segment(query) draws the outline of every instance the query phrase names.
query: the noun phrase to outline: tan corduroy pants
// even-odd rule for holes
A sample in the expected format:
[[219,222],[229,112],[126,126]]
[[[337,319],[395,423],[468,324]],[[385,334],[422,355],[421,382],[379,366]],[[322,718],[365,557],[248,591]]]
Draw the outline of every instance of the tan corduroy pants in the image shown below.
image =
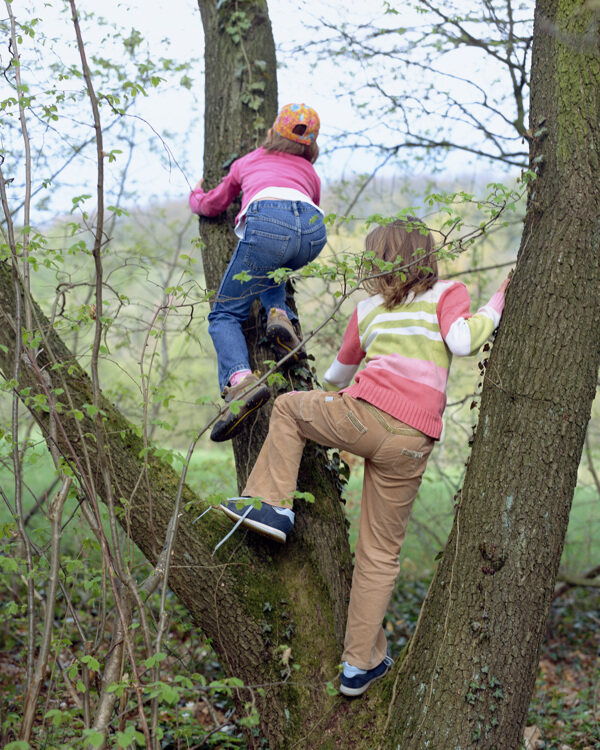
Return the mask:
[[371,669],[380,664],[386,654],[386,640],[382,623],[399,569],[398,559],[412,505],[418,490],[434,440],[365,402],[343,394],[320,391],[290,392],[276,399],[270,422],[269,432],[244,490],[244,495],[262,498],[268,504],[289,507],[296,485],[299,466],[306,438],[365,458],[360,523],[344,647],[343,660],[362,669]]

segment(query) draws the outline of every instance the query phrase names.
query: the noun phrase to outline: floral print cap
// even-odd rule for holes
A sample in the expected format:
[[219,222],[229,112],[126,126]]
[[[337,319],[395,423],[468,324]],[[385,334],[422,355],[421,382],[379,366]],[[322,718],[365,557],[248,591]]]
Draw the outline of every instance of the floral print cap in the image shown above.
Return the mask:
[[[315,110],[303,103],[291,103],[284,106],[280,111],[273,125],[273,130],[283,137],[288,139],[308,146],[316,140],[320,126],[320,120]],[[294,132],[294,128],[299,125],[304,125],[305,128],[302,133]]]

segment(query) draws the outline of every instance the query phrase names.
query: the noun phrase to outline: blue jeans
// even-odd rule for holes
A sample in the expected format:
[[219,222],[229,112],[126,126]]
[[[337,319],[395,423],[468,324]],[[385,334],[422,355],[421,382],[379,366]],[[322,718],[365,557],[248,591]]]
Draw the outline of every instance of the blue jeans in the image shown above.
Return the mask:
[[[268,273],[279,268],[298,269],[316,258],[326,243],[326,231],[321,213],[309,203],[284,200],[259,200],[249,206],[245,219],[244,237],[239,242],[223,277],[209,317],[209,330],[217,355],[219,384],[222,391],[233,373],[242,369],[250,369],[248,351],[241,324],[248,318],[252,303],[259,297],[266,311],[273,307],[285,309],[291,319],[297,318],[285,303],[285,282],[278,283],[268,277]],[[246,281],[233,278],[244,271],[253,278]]]

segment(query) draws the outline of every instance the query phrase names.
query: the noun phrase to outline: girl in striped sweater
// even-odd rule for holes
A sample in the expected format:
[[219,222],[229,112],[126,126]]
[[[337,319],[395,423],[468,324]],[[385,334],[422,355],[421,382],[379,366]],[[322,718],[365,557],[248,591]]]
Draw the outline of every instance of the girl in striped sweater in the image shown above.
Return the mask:
[[[361,695],[373,681],[383,676],[391,666],[382,624],[399,568],[398,559],[411,509],[431,451],[442,430],[442,417],[446,402],[446,384],[452,355],[467,356],[476,353],[500,322],[508,278],[485,306],[471,316],[469,292],[461,281],[439,281],[432,237],[419,220],[411,219],[376,227],[366,238],[367,255],[394,265],[394,270],[379,274],[376,261],[373,265],[373,277],[364,284],[373,295],[358,304],[349,321],[338,356],[324,375],[325,391],[292,392],[279,397],[275,403],[267,437],[241,498],[233,498],[220,506],[231,518],[256,531],[284,543],[294,524],[292,501],[305,439],[351,452],[365,459],[361,513],[344,648],[340,691],[347,696]],[[260,508],[247,503],[247,497],[261,497]]]

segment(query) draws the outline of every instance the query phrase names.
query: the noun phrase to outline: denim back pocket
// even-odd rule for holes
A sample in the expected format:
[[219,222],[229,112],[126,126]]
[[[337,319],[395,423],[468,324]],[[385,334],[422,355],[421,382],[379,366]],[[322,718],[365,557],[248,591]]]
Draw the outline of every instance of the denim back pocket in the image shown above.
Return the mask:
[[270,271],[282,267],[291,237],[283,227],[281,233],[269,232],[257,229],[250,228],[243,242],[245,246],[244,263],[250,270],[259,271]]

